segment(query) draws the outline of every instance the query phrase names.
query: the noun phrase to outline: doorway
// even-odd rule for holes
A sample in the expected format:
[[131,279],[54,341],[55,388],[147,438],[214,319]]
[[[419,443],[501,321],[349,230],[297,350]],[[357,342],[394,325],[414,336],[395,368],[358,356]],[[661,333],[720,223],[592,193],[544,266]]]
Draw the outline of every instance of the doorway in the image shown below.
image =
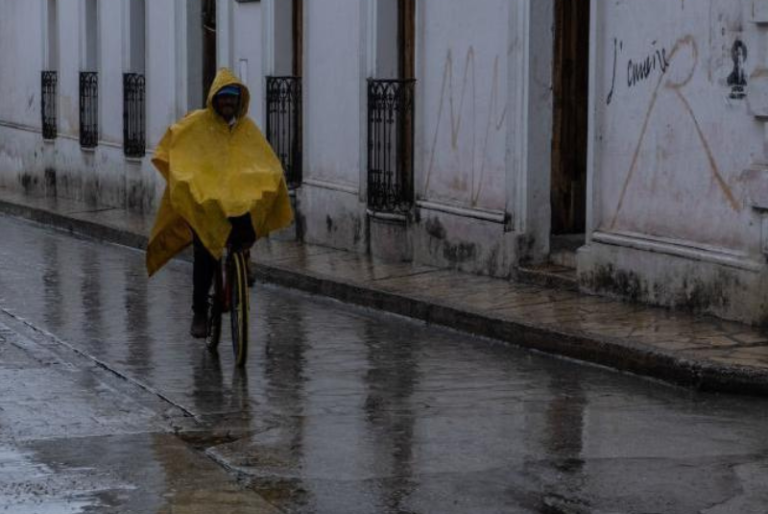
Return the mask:
[[552,220],[551,224],[552,252],[562,249],[576,249],[583,244],[586,225],[587,157],[588,141],[589,48],[590,30],[590,3],[582,0],[555,0],[555,16],[553,78],[553,101],[554,105],[552,147],[551,194]]
[[291,29],[292,39],[292,74],[296,77],[301,77],[303,68],[303,34],[304,4],[303,0],[292,0],[292,8],[291,19],[292,25]]
[[203,106],[206,103],[209,91],[217,72],[217,39],[216,16],[216,0],[203,0],[202,7],[202,41],[203,45],[202,52],[202,80]]

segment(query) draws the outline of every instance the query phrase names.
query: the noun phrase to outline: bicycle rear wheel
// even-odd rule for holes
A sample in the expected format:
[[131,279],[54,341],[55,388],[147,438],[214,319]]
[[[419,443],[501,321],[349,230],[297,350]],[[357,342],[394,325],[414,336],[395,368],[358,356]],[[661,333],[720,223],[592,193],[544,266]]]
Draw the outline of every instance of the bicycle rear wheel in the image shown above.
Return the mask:
[[210,302],[208,318],[208,334],[205,341],[209,351],[216,352],[220,341],[222,329],[222,315],[224,308],[224,300],[223,279],[222,275],[221,264],[219,263],[216,268],[214,279],[213,290],[210,296]]
[[229,258],[229,278],[232,284],[229,288],[230,296],[230,308],[233,350],[236,366],[240,367],[244,366],[247,359],[248,348],[249,306],[249,292],[245,256],[243,252],[234,252]]

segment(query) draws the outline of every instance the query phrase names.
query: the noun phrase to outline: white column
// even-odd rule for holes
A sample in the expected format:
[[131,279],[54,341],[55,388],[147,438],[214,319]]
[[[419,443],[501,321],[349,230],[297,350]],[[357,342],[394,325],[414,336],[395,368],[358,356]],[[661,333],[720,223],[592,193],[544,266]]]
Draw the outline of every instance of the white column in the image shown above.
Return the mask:
[[217,0],[216,10],[217,38],[217,68],[227,67],[234,71],[232,60],[232,24],[233,20],[232,5],[233,0]]

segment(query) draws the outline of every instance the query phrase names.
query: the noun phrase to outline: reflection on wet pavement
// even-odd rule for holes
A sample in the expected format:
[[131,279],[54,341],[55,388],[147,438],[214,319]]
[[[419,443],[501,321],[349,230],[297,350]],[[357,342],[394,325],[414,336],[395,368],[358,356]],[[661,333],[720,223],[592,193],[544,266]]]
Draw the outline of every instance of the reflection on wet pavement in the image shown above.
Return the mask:
[[[83,439],[71,440],[77,424],[63,422],[55,439],[26,415],[14,424],[8,412],[29,410],[33,400],[23,388],[10,390],[11,383],[28,383],[32,392],[50,389],[37,383],[40,365],[13,358],[0,339],[1,362],[19,362],[7,370],[0,365],[0,432],[0,478],[15,470],[38,466],[46,470],[115,469],[92,488],[100,506],[120,506],[120,512],[209,512],[250,508],[260,497],[286,513],[454,513],[711,512],[720,514],[723,505],[739,505],[739,512],[765,512],[767,502],[753,486],[765,474],[768,440],[765,435],[767,401],[696,394],[598,369],[504,347],[495,343],[273,287],[257,285],[252,296],[252,351],[246,371],[234,372],[230,350],[224,343],[216,357],[187,335],[191,300],[191,267],[177,261],[152,281],[146,281],[142,252],[85,241],[0,216],[0,307],[56,336],[195,416],[198,426],[178,436],[160,434],[156,419],[114,391],[99,392],[99,384],[64,372],[59,400],[98,406],[96,417],[136,425],[113,435],[97,431],[98,423],[83,423]],[[237,486],[225,470],[239,474],[247,490]],[[84,508],[75,497],[71,511]],[[0,512],[5,493],[0,485]]]

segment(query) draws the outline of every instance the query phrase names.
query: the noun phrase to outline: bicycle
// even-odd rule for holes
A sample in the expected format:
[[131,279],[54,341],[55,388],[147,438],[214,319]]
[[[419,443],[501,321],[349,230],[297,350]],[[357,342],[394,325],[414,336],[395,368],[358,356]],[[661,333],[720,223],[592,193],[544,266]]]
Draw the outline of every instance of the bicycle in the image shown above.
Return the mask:
[[209,351],[216,352],[221,338],[223,313],[230,312],[232,343],[236,367],[244,367],[247,359],[248,347],[249,307],[249,289],[247,273],[246,250],[234,250],[229,245],[225,257],[219,261],[214,277],[212,292],[210,296],[210,305],[208,317],[208,335],[206,339],[206,345]]

